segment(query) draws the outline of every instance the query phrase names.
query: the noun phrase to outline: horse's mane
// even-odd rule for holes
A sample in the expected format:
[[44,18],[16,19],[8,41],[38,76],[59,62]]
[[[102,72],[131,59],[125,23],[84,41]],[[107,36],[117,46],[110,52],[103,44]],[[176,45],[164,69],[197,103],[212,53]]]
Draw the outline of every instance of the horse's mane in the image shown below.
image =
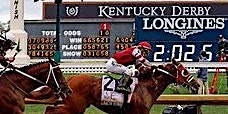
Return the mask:
[[18,68],[22,71],[27,71],[28,69],[38,65],[42,65],[41,64],[49,62],[50,61],[43,61],[36,63],[27,65],[20,68]]
[[[19,68],[18,69],[23,72],[26,72],[30,69],[36,66],[38,66],[45,63],[50,62],[48,61],[43,61],[36,63],[27,65]],[[5,71],[5,73],[3,74],[7,75],[11,74],[15,72],[14,70],[8,70],[10,71]]]

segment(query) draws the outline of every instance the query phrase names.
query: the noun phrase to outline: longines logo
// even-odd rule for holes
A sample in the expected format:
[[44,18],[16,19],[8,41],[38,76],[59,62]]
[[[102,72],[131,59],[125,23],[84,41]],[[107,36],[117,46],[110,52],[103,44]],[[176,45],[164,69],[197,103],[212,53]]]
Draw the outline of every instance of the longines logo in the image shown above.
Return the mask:
[[78,7],[79,6],[69,6],[67,7],[66,8],[66,14],[71,17],[75,17],[78,13],[79,12]]
[[203,17],[199,18],[195,17],[169,17],[171,18],[164,17],[161,17],[157,18],[142,18],[143,22],[143,28],[141,29],[148,30],[164,30],[165,32],[180,36],[181,39],[187,39],[187,36],[190,35],[197,33],[203,32],[203,30],[221,30],[225,28],[225,20],[227,20],[227,18],[217,17]]

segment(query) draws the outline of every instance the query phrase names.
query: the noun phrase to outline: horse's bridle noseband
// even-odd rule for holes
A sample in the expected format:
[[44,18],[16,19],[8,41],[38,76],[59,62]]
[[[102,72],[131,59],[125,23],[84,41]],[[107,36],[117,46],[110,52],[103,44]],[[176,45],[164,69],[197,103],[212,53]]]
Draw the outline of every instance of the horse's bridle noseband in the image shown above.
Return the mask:
[[[61,91],[61,89],[57,80],[56,79],[55,73],[54,73],[53,69],[60,67],[58,66],[53,67],[49,62],[50,68],[49,66],[49,71],[48,76],[46,82],[44,82],[36,78],[35,78],[32,76],[26,73],[21,71],[22,70],[16,69],[14,69],[15,71],[23,75],[23,76],[27,76],[26,77],[31,79],[43,85],[46,85],[49,86],[47,85],[51,75],[51,73],[53,77],[56,85],[57,87],[58,88],[54,88],[59,92],[56,93],[60,93]],[[28,95],[28,93],[23,90],[23,89],[19,87],[11,80],[6,76],[5,76],[15,87],[16,85],[16,89],[17,88],[25,94]],[[54,87],[49,87],[52,88]]]

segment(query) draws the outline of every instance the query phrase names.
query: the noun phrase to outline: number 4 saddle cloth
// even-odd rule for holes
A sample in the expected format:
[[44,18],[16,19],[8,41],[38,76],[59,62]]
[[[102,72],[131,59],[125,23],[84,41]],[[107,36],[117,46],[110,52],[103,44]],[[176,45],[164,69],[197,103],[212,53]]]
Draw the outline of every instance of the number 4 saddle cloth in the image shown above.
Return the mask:
[[[116,92],[115,90],[118,84],[118,80],[112,77],[107,75],[103,75],[102,78],[102,84],[101,101],[101,105],[109,105],[118,106],[122,107],[122,106],[124,102],[124,94],[122,93]],[[133,81],[131,85],[130,84],[131,92],[132,93],[128,94],[128,99],[127,103],[130,103],[131,98],[136,85],[138,83],[138,79],[134,77],[131,77],[131,78]]]

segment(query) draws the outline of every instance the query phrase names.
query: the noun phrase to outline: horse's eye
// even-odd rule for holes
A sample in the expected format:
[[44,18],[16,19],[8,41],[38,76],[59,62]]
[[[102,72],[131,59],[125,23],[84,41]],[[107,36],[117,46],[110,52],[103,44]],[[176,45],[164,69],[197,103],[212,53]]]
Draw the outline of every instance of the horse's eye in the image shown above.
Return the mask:
[[181,75],[184,77],[187,77],[188,75],[188,71],[185,69],[181,71]]

